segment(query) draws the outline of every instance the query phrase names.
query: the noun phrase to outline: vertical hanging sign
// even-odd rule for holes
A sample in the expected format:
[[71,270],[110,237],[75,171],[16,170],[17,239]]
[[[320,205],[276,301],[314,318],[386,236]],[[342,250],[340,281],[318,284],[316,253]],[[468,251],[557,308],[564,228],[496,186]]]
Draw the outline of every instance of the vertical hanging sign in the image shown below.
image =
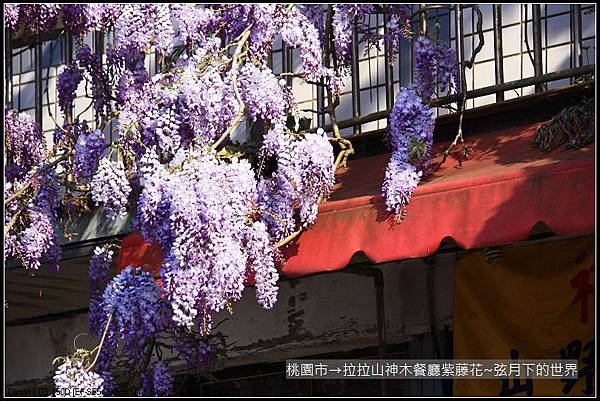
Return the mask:
[[461,258],[456,265],[455,281],[454,359],[567,359],[578,360],[578,378],[566,379],[454,380],[454,395],[475,396],[588,396],[594,394],[595,339],[594,236],[575,239],[543,243],[521,248],[503,249],[501,261],[490,265],[482,253],[472,253]]

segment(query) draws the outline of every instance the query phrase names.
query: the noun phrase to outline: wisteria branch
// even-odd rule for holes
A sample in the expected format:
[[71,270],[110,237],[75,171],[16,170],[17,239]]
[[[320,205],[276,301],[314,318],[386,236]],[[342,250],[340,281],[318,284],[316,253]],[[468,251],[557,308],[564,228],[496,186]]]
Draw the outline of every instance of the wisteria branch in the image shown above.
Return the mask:
[[[60,163],[68,158],[71,154],[71,152],[66,152],[53,161],[42,166],[36,170],[32,175],[35,176],[49,169],[54,167]],[[24,186],[9,197],[5,198],[4,203],[5,205],[18,198],[26,192],[31,186],[33,177],[27,182]]]
[[[61,162],[74,155],[74,151],[68,151],[59,156],[52,161],[44,165],[39,167],[32,175],[26,183],[17,191],[15,193],[4,199],[4,206],[11,202],[17,199],[27,191],[31,186],[33,178],[46,171],[56,166]],[[103,116],[101,123],[98,125],[98,129],[101,131],[105,128],[106,124],[119,115],[119,111],[114,111],[107,116]]]
[[[341,166],[345,168],[349,156],[355,153],[351,142],[347,139],[342,137],[337,121],[335,109],[339,104],[339,96],[335,95],[335,100],[331,89],[328,85],[327,89],[328,104],[326,110],[330,117],[332,127],[335,140],[337,141],[341,149],[341,150],[336,159],[335,164],[336,169]],[[325,36],[325,63],[328,68],[330,64],[330,56],[333,57],[334,68],[337,72],[337,61],[335,49],[335,44],[333,38],[333,24],[332,20],[333,16],[333,7],[329,4],[327,14],[327,21]]]
[[110,325],[112,321],[113,315],[113,313],[110,313],[102,336],[100,344],[95,348],[96,352],[96,354],[94,360],[86,369],[87,372],[91,371],[97,362],[99,356],[101,351],[104,344],[104,342],[108,333]]
[[[339,143],[341,150],[335,161],[335,170],[341,166],[346,167],[346,163],[349,156],[355,153],[351,142],[342,136],[337,122],[335,109],[339,104],[339,96],[333,96],[331,88],[327,86],[328,105],[326,108],[326,112],[330,117],[332,125],[334,137],[328,140]],[[334,68],[336,68],[335,49],[335,45],[333,41],[333,30],[332,25],[333,9],[330,4],[327,15],[325,37],[325,50],[324,52],[325,64],[328,68],[330,57],[333,53],[334,63]],[[302,233],[303,228],[300,228],[295,231],[283,239],[276,243],[276,247],[281,248],[289,243]],[[317,198],[316,204],[319,205],[323,202],[324,198],[322,195]]]
[[[476,28],[478,35],[478,44],[473,51],[469,60],[464,60],[463,64],[461,67],[461,88],[463,93],[460,112],[458,130],[456,135],[453,141],[442,154],[442,159],[438,165],[434,168],[434,172],[438,170],[445,162],[452,148],[459,143],[463,146],[463,156],[468,158],[469,148],[464,146],[463,129],[462,130],[467,97],[467,84],[465,70],[467,68],[472,69],[476,55],[480,52],[484,45],[484,38],[482,25],[483,23],[483,17],[480,8],[476,5],[472,5],[477,15],[477,21]],[[462,166],[462,160],[459,160],[459,166]],[[457,7],[462,7],[461,5],[457,5]]]
[[[276,243],[275,248],[280,248],[286,245],[293,240],[300,234],[303,232],[303,228],[300,228],[295,231],[283,239]],[[317,206],[318,205],[323,201],[323,196],[319,196],[316,202]]]
[[240,122],[245,112],[245,106],[238,88],[237,78],[242,50],[246,43],[250,35],[252,24],[250,24],[242,34],[232,58],[232,63],[231,76],[234,93],[239,105],[238,112],[227,129],[219,139],[215,142],[211,148],[213,151],[218,148],[225,139],[228,138],[231,133],[237,126]]
[[17,220],[21,213],[25,210],[27,204],[23,204],[11,219],[7,226],[5,227],[4,238],[5,242],[6,240],[8,235],[13,226],[16,224]]

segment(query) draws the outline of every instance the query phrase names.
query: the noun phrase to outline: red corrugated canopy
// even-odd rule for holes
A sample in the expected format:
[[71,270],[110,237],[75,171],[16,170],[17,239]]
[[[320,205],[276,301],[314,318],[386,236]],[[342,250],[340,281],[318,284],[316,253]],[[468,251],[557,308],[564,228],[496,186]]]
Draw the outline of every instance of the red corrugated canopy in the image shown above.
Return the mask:
[[[362,251],[370,261],[377,263],[427,256],[435,253],[444,238],[451,237],[461,248],[470,249],[507,244],[527,239],[534,225],[542,221],[557,235],[594,234],[595,214],[595,152],[593,144],[577,150],[557,150],[546,154],[531,145],[538,123],[469,138],[465,141],[471,148],[470,157],[460,169],[456,159],[452,153],[439,170],[420,184],[414,193],[405,218],[398,224],[386,210],[381,188],[389,154],[349,161],[347,170],[338,172],[337,184],[329,200],[320,205],[316,224],[304,232],[283,250],[286,261],[282,269],[285,275],[295,277],[345,268],[356,252]],[[156,247],[145,243],[139,234],[133,233],[123,241],[118,266],[149,264],[157,269],[162,258]],[[448,144],[440,144],[435,147],[435,154],[439,154]]]

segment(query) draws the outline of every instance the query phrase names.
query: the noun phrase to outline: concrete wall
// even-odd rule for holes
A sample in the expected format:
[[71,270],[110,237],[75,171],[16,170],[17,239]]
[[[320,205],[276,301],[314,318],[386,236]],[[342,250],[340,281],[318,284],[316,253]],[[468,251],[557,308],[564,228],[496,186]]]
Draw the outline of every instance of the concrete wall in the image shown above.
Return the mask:
[[[236,342],[224,367],[263,362],[270,362],[320,353],[344,351],[378,345],[374,279],[369,277],[338,272],[319,275],[281,282],[278,302],[272,311],[265,311],[256,303],[254,288],[247,288],[242,300],[234,306],[234,314],[218,328],[228,336],[230,343]],[[87,313],[56,320],[6,327],[6,382],[9,386],[19,382],[47,377],[53,372],[51,362],[57,356],[73,353],[73,340],[78,334],[87,332]],[[403,343],[418,335],[430,332],[431,324],[427,291],[427,267],[420,259],[397,263],[389,263],[378,267],[383,273],[387,343]],[[434,322],[438,329],[452,325],[453,307],[452,300],[454,253],[436,256],[433,271],[433,298]],[[97,340],[81,334],[77,340],[77,347],[95,347]],[[228,316],[227,311],[215,317],[216,322]]]

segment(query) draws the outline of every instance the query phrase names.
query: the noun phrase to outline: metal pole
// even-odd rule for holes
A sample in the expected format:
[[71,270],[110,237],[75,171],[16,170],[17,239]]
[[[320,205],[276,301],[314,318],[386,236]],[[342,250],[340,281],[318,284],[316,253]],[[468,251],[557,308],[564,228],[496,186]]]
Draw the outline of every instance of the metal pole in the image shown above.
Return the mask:
[[[325,108],[325,96],[324,81],[322,80],[320,81],[324,84],[317,87],[317,110],[320,112],[324,110]],[[320,113],[317,117],[318,121],[318,126],[322,128],[325,124],[325,115],[324,113]]]
[[[288,73],[287,60],[286,54],[286,49],[287,49],[286,45],[282,43],[281,52],[281,58],[282,66],[281,64],[282,72],[284,73]],[[285,76],[286,84],[289,85],[289,77]]]
[[[386,331],[385,325],[386,326],[384,294],[384,280],[382,270],[374,269],[373,274],[376,296],[377,322],[379,352],[379,356],[381,359],[385,359],[387,354]],[[386,396],[389,395],[389,389],[387,380],[380,381],[382,396]]]
[[[345,273],[368,276],[374,279],[377,321],[378,343],[378,355],[379,359],[386,359],[387,353],[386,326],[384,287],[384,278],[383,271],[379,269],[371,267],[366,268],[358,268],[354,269],[348,268],[341,271]],[[381,395],[385,396],[389,395],[389,391],[388,380],[381,380]]]
[[[286,48],[286,52],[285,54],[287,61],[287,67],[289,71],[287,72],[293,73],[294,68],[293,63],[293,49],[291,48]],[[293,77],[291,76],[287,76],[288,84],[291,88],[293,81]]]
[[43,103],[42,78],[42,43],[39,37],[35,46],[35,114],[36,122],[43,128],[42,101]]
[[[324,78],[321,78],[317,87],[317,110],[321,113],[317,115],[318,123],[318,127],[323,127],[325,124],[325,87],[325,82]],[[329,55],[327,51],[328,47],[328,41],[327,32],[325,32],[325,47],[322,56],[322,61],[325,66],[329,66]]]
[[[454,8],[454,24],[455,30],[454,34],[456,37],[456,60],[458,67],[462,72],[464,62],[463,58],[463,50],[464,46],[463,37],[463,33],[462,28],[459,32],[459,27],[462,27],[462,12],[460,9],[460,5],[457,4]],[[462,92],[463,90],[462,74],[460,80],[458,84],[458,92]],[[457,102],[456,107],[458,111],[462,110],[462,103]]]
[[[503,49],[502,26],[502,13],[500,4],[494,4],[493,7],[494,40],[495,50],[495,83],[500,84],[504,83],[503,58]],[[496,95],[496,102],[504,101],[504,92],[498,92]]]
[[161,55],[159,51],[155,51],[154,58],[155,56],[154,65],[155,74],[159,74],[161,70],[161,63],[160,59]]
[[435,283],[434,276],[435,258],[428,259],[430,260],[424,259],[426,267],[427,295],[428,309],[428,313],[430,321],[430,328],[434,352],[434,358],[441,359],[441,353],[438,340],[437,331],[437,326],[435,308]]
[[[465,63],[464,56],[464,31],[463,12],[461,3],[455,6],[456,27],[457,43],[457,55],[459,63],[460,73],[460,91],[462,92],[466,91]],[[458,102],[457,107],[460,112],[463,108],[463,104],[460,102]],[[459,97],[457,101],[461,98]]]
[[[538,77],[532,77],[508,82],[501,84],[468,91],[467,96],[468,99],[479,97],[496,93],[498,91],[507,91],[524,87],[531,85],[538,85],[557,80],[589,74],[594,72],[595,65],[588,65],[572,69],[567,69],[545,74]],[[431,105],[435,106],[444,105],[456,101],[461,95],[460,93],[442,98],[436,99],[431,102]]]
[[[590,74],[595,72],[595,65],[592,64],[572,69],[567,69],[546,74],[539,77],[533,77],[507,82],[503,84],[490,86],[468,91],[466,95],[467,99],[470,99],[497,93],[499,91],[506,91],[558,80]],[[358,117],[336,122],[340,129],[351,127],[355,124],[363,124],[383,119],[388,117],[390,110],[384,110],[363,115]],[[437,107],[460,101],[464,95],[462,93],[459,93],[433,100],[430,104],[433,107]],[[330,132],[332,129],[331,124],[323,127],[326,132]],[[316,130],[309,130],[310,133]]]
[[[393,73],[393,66],[390,59],[390,53],[388,44],[388,40],[384,40],[384,58],[385,68],[384,75],[385,73],[386,96],[386,105],[389,110],[392,107],[394,102],[394,96]],[[384,13],[383,17],[384,25],[384,34],[387,37],[388,30],[387,29],[388,14],[387,10],[388,10],[387,6],[384,6]]]
[[66,49],[65,60],[66,64],[68,65],[72,63],[73,55],[73,38],[71,34],[66,32],[65,37],[65,45]]
[[[103,61],[104,39],[104,33],[102,32],[94,32],[94,49],[96,54],[97,54],[100,64],[101,65],[103,65]],[[101,114],[97,113],[96,114],[96,118],[98,122],[101,118]],[[112,140],[112,134],[111,136],[111,142]],[[148,70],[150,71],[150,67]]]
[[[534,49],[534,74],[537,78],[543,74],[542,59],[542,47],[541,6],[538,4],[533,4],[533,33],[534,39],[533,43]],[[538,84],[535,88],[536,93],[543,90],[543,84]]]
[[573,53],[575,59],[574,66],[578,67],[583,65],[582,42],[582,30],[581,9],[581,5],[575,4],[573,7],[573,31],[574,39],[573,37],[574,49]]
[[12,44],[12,33],[10,29],[5,28],[5,38],[6,40],[5,53],[5,104],[10,108],[12,108],[12,51],[13,53]]
[[[71,65],[73,60],[73,38],[71,33],[66,33],[65,38],[65,54],[66,52],[65,59],[66,65]],[[68,110],[66,115],[67,125],[71,125],[73,122],[73,110]]]
[[[353,117],[358,117],[361,113],[360,90],[359,56],[358,45],[358,35],[357,31],[356,26],[353,27],[352,42],[352,107]],[[360,125],[355,125],[353,132],[355,135],[360,133],[361,129]],[[318,110],[321,110],[320,105]]]
[[421,10],[420,17],[421,31],[423,35],[427,35],[428,24],[426,8],[427,8],[427,4],[421,4],[420,6]]

